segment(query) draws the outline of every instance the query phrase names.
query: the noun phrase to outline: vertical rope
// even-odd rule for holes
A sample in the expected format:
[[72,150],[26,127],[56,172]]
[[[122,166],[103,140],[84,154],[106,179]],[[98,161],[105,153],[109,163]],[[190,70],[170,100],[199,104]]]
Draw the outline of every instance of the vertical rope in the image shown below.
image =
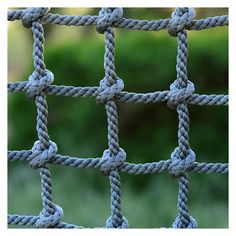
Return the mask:
[[[178,115],[179,122],[178,129],[178,146],[172,154],[172,162],[171,171],[174,177],[179,177],[179,182],[178,203],[177,205],[179,214],[176,219],[173,225],[174,228],[187,228],[196,227],[196,222],[191,221],[190,216],[188,212],[188,188],[189,184],[187,170],[195,161],[195,156],[191,149],[190,151],[189,138],[189,126],[190,122],[187,104],[186,100],[179,100],[176,108]],[[169,33],[173,36],[177,36],[177,42],[178,42],[176,66],[177,79],[176,80],[170,88],[178,93],[182,90],[187,90],[188,85],[187,64],[188,51],[187,38],[187,33],[185,29],[186,24],[195,16],[195,11],[189,8],[176,8],[172,15],[172,21],[170,24]]]
[[[109,173],[110,184],[111,186],[111,225],[109,221],[107,223],[107,227],[112,227],[116,228],[122,225],[121,201],[121,186],[120,179],[119,175],[117,171],[113,171]],[[113,98],[107,101],[105,105],[106,112],[107,116],[108,126],[108,144],[109,150],[111,155],[115,156],[118,154],[119,150],[118,126],[118,117],[116,105]],[[108,27],[105,32],[105,51],[104,62],[105,76],[107,79],[107,86],[111,86],[115,83],[116,77],[114,61],[115,47],[114,32],[112,28]]]
[[43,91],[45,85],[47,85],[53,81],[52,77],[52,73],[47,70],[44,61],[44,31],[41,23],[39,17],[50,9],[42,8],[27,8],[24,13],[23,24],[25,26],[32,29],[34,42],[33,45],[33,58],[35,71],[33,73],[29,78],[30,86],[28,93],[29,97],[34,98],[37,109],[37,122],[36,126],[38,138],[39,139],[34,145],[32,149],[32,155],[28,158],[31,160],[30,165],[34,168],[40,168],[41,186],[42,191],[41,194],[43,206],[43,209],[38,220],[36,221],[35,226],[39,228],[48,228],[53,227],[58,224],[63,216],[63,211],[60,207],[55,205],[52,200],[52,188],[51,175],[47,166],[46,165],[51,158],[55,156],[57,149],[56,144],[50,141],[47,127],[48,109],[46,97]]
[[46,167],[42,167],[44,168],[40,168],[41,186],[42,191],[41,196],[43,203],[43,211],[45,215],[49,215],[54,213],[55,211],[54,205],[52,201],[52,186],[51,175],[49,169]]
[[178,200],[178,204],[177,204],[179,212],[179,219],[180,217],[179,225],[176,227],[181,228],[187,228],[190,222],[190,217],[188,211],[188,191],[189,185],[188,176],[186,173],[179,177],[179,187]]
[[[105,77],[107,80],[107,85],[108,87],[114,85],[117,78],[115,71],[115,46],[114,31],[112,27],[108,27],[104,33],[105,35],[105,50],[104,61]],[[118,117],[116,105],[114,99],[114,97],[106,102],[105,107],[108,120],[108,146],[110,151],[112,155],[117,155],[119,151],[119,147],[118,128]]]
[[[37,108],[37,122],[36,127],[40,145],[42,149],[48,149],[50,145],[49,141],[50,139],[48,133],[47,126],[48,108],[45,94],[42,91],[40,94],[36,95],[35,99],[35,103]],[[46,67],[44,63],[44,55],[43,57],[44,49],[43,45],[44,41],[44,35],[43,37],[44,32],[41,24],[38,19],[37,21],[32,23],[32,29],[34,41],[33,48],[33,52],[34,66],[36,75],[40,81],[40,77],[46,76]],[[47,167],[43,165],[40,170],[42,194],[41,194],[43,205],[43,215],[47,217],[50,215],[55,213],[55,208],[52,202],[52,189],[51,176],[49,171]]]
[[42,77],[46,75],[46,67],[44,61],[44,31],[42,25],[39,20],[32,22],[32,29],[34,42],[33,45],[33,49],[34,67],[36,72],[38,76],[42,76]]
[[[189,123],[190,123],[187,105],[184,101],[177,106],[177,110],[179,117],[178,137],[178,141],[180,152],[180,158],[182,159],[186,158],[189,152]],[[176,68],[177,74],[177,79],[179,83],[179,89],[186,87],[188,82],[187,69],[187,35],[186,30],[181,30],[178,34],[177,39],[178,37],[178,43],[177,64]],[[180,222],[178,226],[180,228],[187,228],[190,222],[190,217],[188,213],[188,177],[187,173],[186,173],[179,177],[178,209],[180,218]]]
[[100,83],[100,93],[97,97],[97,102],[100,103],[105,104],[106,111],[108,124],[108,150],[105,150],[102,159],[104,163],[101,169],[102,173],[109,176],[111,188],[111,215],[108,219],[106,223],[106,228],[128,228],[128,223],[122,215],[121,210],[121,188],[120,177],[116,169],[125,159],[126,155],[123,149],[119,148],[118,127],[118,117],[117,110],[114,98],[114,95],[118,92],[123,88],[123,83],[117,76],[115,70],[115,40],[114,31],[111,26],[113,22],[121,17],[123,12],[120,8],[110,9],[112,8],[104,8],[99,12],[100,19],[98,20],[97,29],[99,33],[105,33],[105,46],[104,63],[105,77]]

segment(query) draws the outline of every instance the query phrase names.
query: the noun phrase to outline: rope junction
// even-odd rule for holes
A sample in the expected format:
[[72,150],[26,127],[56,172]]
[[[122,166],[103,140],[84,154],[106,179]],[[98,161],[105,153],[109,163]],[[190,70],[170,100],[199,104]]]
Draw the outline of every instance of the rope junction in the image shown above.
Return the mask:
[[[197,228],[197,221],[188,213],[188,172],[209,173],[228,173],[228,163],[202,163],[196,162],[196,156],[189,143],[189,120],[188,104],[203,105],[228,105],[228,95],[207,95],[194,93],[194,84],[188,80],[187,69],[187,58],[188,54],[187,39],[187,30],[201,30],[219,26],[228,26],[228,16],[218,16],[197,20],[193,20],[196,14],[194,8],[176,8],[169,19],[151,20],[139,20],[122,18],[123,8],[102,8],[97,16],[69,16],[49,13],[50,8],[31,8],[20,10],[14,10],[8,11],[8,21],[21,20],[24,27],[31,28],[33,35],[33,52],[34,70],[28,81],[8,83],[8,93],[25,92],[29,98],[34,100],[37,108],[37,123],[36,127],[38,138],[31,150],[8,151],[8,160],[13,161],[27,160],[32,168],[39,169],[41,178],[41,185],[43,209],[38,216],[16,215],[8,215],[8,224],[31,226],[38,228],[82,228],[84,227],[63,222],[63,209],[53,202],[51,175],[47,164],[53,164],[78,168],[100,168],[102,174],[109,177],[111,189],[111,215],[106,222],[106,228],[128,228],[128,222],[121,212],[121,184],[119,171],[134,174],[152,174],[166,171],[179,180],[178,206],[178,214],[172,226],[174,228]],[[124,83],[116,74],[114,61],[115,55],[114,27],[135,30],[156,31],[167,29],[170,35],[176,37],[178,42],[176,72],[177,70],[177,78],[170,86],[170,90],[147,93],[135,93],[123,91]],[[98,86],[90,87],[80,87],[51,85],[54,80],[53,72],[47,70],[44,61],[44,35],[43,24],[55,24],[72,26],[81,26],[96,25],[97,32],[105,35],[105,46],[104,65],[105,75]],[[64,156],[57,153],[57,145],[49,138],[47,126],[48,109],[46,99],[46,95],[81,97],[92,96],[96,98],[96,102],[105,106],[108,124],[108,147],[100,158],[87,158]],[[152,163],[136,164],[126,162],[126,152],[119,146],[118,129],[118,116],[116,106],[116,100],[131,103],[154,103],[165,101],[170,108],[177,111],[179,120],[178,131],[178,145],[172,153],[170,159]]]

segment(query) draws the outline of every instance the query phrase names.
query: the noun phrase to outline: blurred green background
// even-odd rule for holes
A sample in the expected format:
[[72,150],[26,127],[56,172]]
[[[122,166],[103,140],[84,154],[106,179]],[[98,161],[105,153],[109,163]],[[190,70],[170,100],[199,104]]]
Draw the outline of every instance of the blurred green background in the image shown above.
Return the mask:
[[[176,77],[175,69],[177,46],[176,38],[169,36],[167,31],[149,32],[115,29],[116,43],[116,74],[125,81],[125,91],[142,92],[166,90]],[[47,68],[53,72],[55,77],[54,84],[60,85],[89,86],[97,86],[104,75],[103,63],[104,49],[104,36],[97,33],[94,26],[84,27],[45,25],[45,61]],[[104,106],[96,104],[95,98],[79,98],[47,96],[49,110],[48,129],[51,140],[57,143],[60,154],[81,157],[99,157],[107,147],[107,124]],[[171,153],[177,145],[177,135],[178,119],[176,111],[168,109],[166,103],[148,104],[132,104],[117,102],[119,117],[119,130],[120,146],[127,151],[127,161],[135,163],[153,162],[169,158]],[[54,202],[64,209],[64,221],[88,227],[102,227],[110,214],[110,191],[108,178],[101,175],[99,170],[91,169],[84,170],[50,165],[52,176]],[[178,181],[166,173],[137,176],[121,172],[122,188],[122,212],[129,222],[131,228],[171,227],[177,213],[177,201]],[[195,85],[196,94],[228,94],[228,27],[218,27],[213,29],[198,31],[188,31],[189,54],[188,61],[188,70],[189,78]],[[189,105],[191,123],[190,128],[190,144],[195,153],[199,162],[228,162],[228,108],[221,106],[203,106]],[[199,228],[228,228],[228,175],[190,173],[189,204],[189,212],[198,222]],[[42,208],[39,172],[30,168],[26,162],[10,162],[8,166],[8,210],[10,214],[38,215]],[[17,93],[8,95],[8,150],[30,150],[37,138],[36,129],[36,108],[34,102],[28,99],[24,93]],[[8,81],[27,80],[33,70],[32,51],[32,32],[22,26],[20,21],[8,22]],[[124,8],[124,14],[126,18],[152,19],[169,18],[173,9],[167,8]],[[100,9],[52,8],[50,12],[72,15],[97,14]],[[196,8],[197,18],[228,14],[228,8]]]

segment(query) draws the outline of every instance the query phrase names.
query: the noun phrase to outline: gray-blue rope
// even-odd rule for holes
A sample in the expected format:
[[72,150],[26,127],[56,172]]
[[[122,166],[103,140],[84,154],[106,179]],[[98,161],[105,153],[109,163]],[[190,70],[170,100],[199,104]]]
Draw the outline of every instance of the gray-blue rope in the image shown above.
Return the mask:
[[34,99],[37,109],[37,122],[36,126],[38,137],[38,141],[36,141],[32,149],[32,153],[30,157],[30,165],[34,168],[40,168],[41,184],[42,191],[41,196],[42,197],[43,209],[40,214],[38,219],[35,223],[35,228],[48,228],[53,227],[61,221],[63,217],[63,212],[62,208],[54,204],[52,200],[52,189],[51,176],[48,168],[46,165],[56,154],[57,150],[57,146],[54,142],[50,141],[47,128],[47,120],[48,110],[45,93],[42,91],[54,81],[53,73],[46,69],[44,61],[44,32],[40,18],[49,11],[49,8],[35,8],[28,8],[23,11],[22,20],[23,25],[27,28],[32,28],[34,42],[33,45],[33,58],[35,70],[29,78],[28,88],[26,92],[28,97]]
[[104,104],[106,110],[108,125],[108,149],[104,151],[102,158],[104,162],[101,168],[102,173],[109,176],[111,188],[111,215],[106,223],[106,228],[127,228],[128,224],[127,220],[122,216],[121,209],[121,186],[120,179],[119,175],[117,171],[117,167],[123,163],[126,159],[126,154],[124,150],[119,147],[118,128],[118,116],[114,96],[120,92],[121,92],[124,87],[123,81],[117,77],[115,70],[115,47],[114,32],[112,26],[113,23],[121,18],[123,14],[123,10],[120,8],[102,8],[99,13],[99,17],[97,23],[97,31],[100,33],[105,34],[105,48],[104,61],[105,77],[100,81],[99,92],[96,98],[97,103]]
[[194,163],[196,158],[195,153],[190,149],[189,140],[189,123],[190,123],[188,110],[187,105],[185,101],[185,96],[191,95],[194,91],[194,84],[188,81],[187,68],[187,58],[188,54],[187,41],[187,34],[185,27],[188,23],[192,21],[196,14],[194,8],[176,8],[172,15],[172,20],[170,21],[169,32],[171,36],[177,36],[178,42],[177,61],[176,68],[177,74],[177,78],[171,86],[170,89],[173,93],[174,97],[172,96],[168,102],[171,107],[175,106],[179,117],[178,138],[178,146],[171,155],[172,162],[170,166],[170,173],[175,177],[179,177],[178,209],[179,213],[173,225],[174,228],[197,228],[197,223],[188,213],[188,176],[186,172]]
[[[121,212],[121,183],[118,171],[134,174],[152,174],[169,171],[171,175],[179,180],[178,207],[178,214],[172,228],[197,228],[197,222],[188,212],[188,172],[207,173],[228,173],[228,163],[202,163],[196,162],[196,156],[189,143],[189,126],[190,122],[187,104],[204,105],[228,105],[228,95],[215,95],[195,94],[194,84],[188,80],[187,67],[188,50],[187,45],[187,30],[200,30],[220,26],[228,25],[228,16],[209,17],[205,19],[193,20],[196,14],[194,8],[176,8],[170,19],[152,20],[154,21],[127,19],[123,18],[123,8],[102,8],[97,16],[68,16],[49,13],[49,8],[36,8],[32,7],[22,10],[8,11],[8,20],[12,21],[21,19],[24,26],[32,30],[34,39],[33,50],[34,71],[29,77],[28,81],[8,83],[8,93],[25,92],[27,96],[35,101],[37,112],[37,123],[36,127],[38,138],[31,150],[13,151],[8,151],[8,161],[27,161],[31,167],[40,169],[41,185],[41,193],[43,208],[38,216],[8,215],[8,224],[32,226],[39,228],[84,228],[79,226],[62,222],[64,213],[61,207],[53,203],[51,175],[47,164],[53,164],[78,168],[99,168],[102,174],[109,177],[111,189],[111,213],[106,222],[106,228],[128,228],[128,222]],[[147,93],[136,93],[123,91],[125,82],[116,75],[115,66],[115,44],[114,27],[135,30],[157,31],[167,29],[170,35],[177,37],[178,45],[176,69],[178,78],[170,85],[170,90]],[[44,61],[44,34],[42,23],[80,26],[95,25],[98,32],[105,35],[105,45],[104,64],[105,76],[101,79],[99,86],[89,87],[78,87],[59,85],[52,85],[54,78],[53,73],[46,68]],[[48,109],[46,99],[46,95],[81,97],[96,96],[96,102],[105,106],[108,124],[108,147],[100,158],[87,158],[64,156],[57,153],[57,144],[50,140],[47,128]],[[153,163],[135,164],[126,162],[127,154],[119,145],[118,130],[118,117],[115,100],[137,103],[153,103],[165,101],[170,109],[176,109],[179,121],[178,132],[178,145],[168,159]]]
[[[122,18],[113,22],[113,27],[122,28],[132,30],[156,31],[168,29],[173,18],[166,19],[154,20],[146,20],[130,19]],[[97,16],[89,16],[91,15],[83,16],[72,16],[55,14],[51,13],[47,13],[40,18],[42,23],[49,24],[55,24],[71,26],[82,26],[97,25],[98,20],[101,17]],[[222,16],[208,17],[203,19],[193,20],[185,25],[186,30],[202,30],[214,27],[223,26],[228,25],[228,18],[227,14]],[[12,10],[8,12],[8,20],[11,21],[23,19],[22,18],[24,10]]]

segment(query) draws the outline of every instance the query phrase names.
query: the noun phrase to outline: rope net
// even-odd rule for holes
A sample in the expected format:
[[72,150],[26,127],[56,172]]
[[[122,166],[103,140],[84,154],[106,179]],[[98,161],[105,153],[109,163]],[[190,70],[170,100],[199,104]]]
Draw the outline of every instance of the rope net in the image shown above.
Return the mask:
[[[8,83],[8,93],[25,92],[28,98],[34,100],[37,110],[37,123],[36,127],[38,138],[31,150],[8,151],[8,161],[19,161],[26,160],[32,168],[39,170],[41,179],[41,193],[43,208],[38,216],[8,214],[8,224],[16,225],[31,226],[38,228],[84,228],[80,226],[63,222],[63,209],[53,202],[51,176],[48,166],[50,164],[80,168],[99,168],[102,174],[109,178],[111,191],[111,214],[106,223],[106,228],[128,228],[128,221],[121,213],[121,184],[119,172],[125,172],[133,174],[156,174],[167,170],[174,178],[178,178],[179,185],[177,206],[178,214],[172,226],[174,228],[197,228],[197,222],[188,212],[188,172],[209,173],[218,173],[223,174],[228,173],[228,163],[200,163],[196,161],[196,156],[189,143],[189,126],[190,120],[188,110],[188,104],[203,105],[228,105],[228,95],[200,94],[195,93],[194,84],[188,80],[187,69],[187,58],[188,54],[187,39],[187,30],[199,30],[228,25],[228,16],[221,16],[209,17],[204,19],[194,20],[196,14],[194,8],[176,8],[169,19],[151,20],[140,20],[123,18],[123,8],[102,8],[97,16],[69,16],[49,13],[50,8],[32,8],[8,11],[8,21],[22,20],[23,26],[32,30],[33,36],[33,54],[34,70],[27,81]],[[136,93],[124,91],[124,81],[116,75],[114,60],[115,58],[114,28],[120,28],[133,30],[156,31],[167,29],[170,35],[177,38],[178,48],[177,47],[176,79],[170,86],[170,90],[147,93]],[[72,26],[83,26],[96,25],[96,30],[105,37],[105,46],[104,65],[105,75],[98,86],[90,87],[78,87],[62,85],[52,85],[54,78],[53,73],[47,69],[44,60],[44,35],[43,24],[54,24]],[[104,105],[106,110],[108,127],[108,147],[100,158],[87,158],[64,156],[57,153],[57,144],[50,140],[47,127],[48,108],[45,95],[81,97],[94,96],[98,104]],[[168,107],[177,111],[179,120],[178,127],[178,145],[171,154],[170,159],[149,163],[137,164],[126,162],[126,151],[119,146],[118,129],[118,117],[116,105],[116,100],[131,103],[148,103],[167,102]]]

